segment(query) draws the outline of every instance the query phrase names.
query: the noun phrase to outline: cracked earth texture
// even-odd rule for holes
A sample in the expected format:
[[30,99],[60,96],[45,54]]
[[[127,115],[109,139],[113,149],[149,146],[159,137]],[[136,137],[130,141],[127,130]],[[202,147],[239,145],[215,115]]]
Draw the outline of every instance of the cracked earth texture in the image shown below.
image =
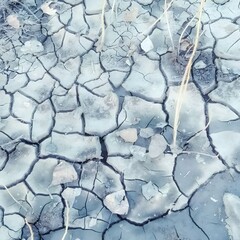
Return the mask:
[[[193,17],[197,13],[200,0],[176,0],[172,1],[156,0],[66,0],[45,2],[41,0],[3,0],[0,4],[0,227],[0,240],[153,240],[240,240],[240,68],[240,0],[206,0],[201,21],[201,34],[191,71],[191,75],[180,116],[176,146],[172,145],[175,107],[182,77],[193,46],[196,30],[196,21]],[[152,25],[161,16],[160,21]],[[163,12],[169,6],[168,12]]]

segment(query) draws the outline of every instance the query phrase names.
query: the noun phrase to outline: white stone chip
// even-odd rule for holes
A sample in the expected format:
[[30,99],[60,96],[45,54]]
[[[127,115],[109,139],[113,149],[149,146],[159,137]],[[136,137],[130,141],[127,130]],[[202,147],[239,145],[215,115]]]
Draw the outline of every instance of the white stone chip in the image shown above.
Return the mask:
[[40,7],[43,12],[44,13],[51,16],[56,14],[57,10],[53,8],[50,7],[50,4],[54,1],[48,1],[50,2],[46,2],[41,5],[41,7]]
[[153,136],[154,134],[154,130],[152,128],[146,127],[148,128],[142,128],[140,131],[140,136],[144,138],[148,138]]
[[145,198],[145,199],[149,201],[152,198],[157,194],[158,194],[158,187],[155,185],[150,181],[151,182],[149,182],[146,184],[142,186],[142,193]]
[[69,187],[65,189],[62,193],[62,197],[66,200],[67,200],[71,208],[73,205],[76,197],[81,195],[81,190],[82,192],[81,188],[69,188]]
[[91,218],[88,225],[90,228],[95,226],[97,223],[97,219],[95,218]]
[[133,143],[137,141],[138,135],[137,137],[137,132],[136,128],[127,128],[129,129],[125,129],[118,132],[118,136],[119,136],[126,142],[128,142]]
[[203,61],[201,60],[197,62],[196,63],[194,66],[195,69],[203,69],[207,67],[206,63]]
[[151,51],[154,47],[152,42],[150,38],[149,37],[148,35],[143,41],[141,44],[141,49],[142,47],[143,51],[147,53],[147,52]]
[[166,142],[163,136],[159,134],[155,134],[155,135],[151,137],[151,141],[149,147],[149,155],[151,158],[155,158],[160,156],[162,153],[163,155],[163,153],[166,148]]
[[129,205],[128,200],[125,194],[125,192],[124,190],[120,190],[112,193],[106,196],[104,200],[103,201],[104,204],[112,213],[121,215],[125,215],[128,213],[129,209]]
[[7,23],[12,27],[16,29],[19,29],[20,27],[20,22],[17,16],[12,14],[10,15],[6,18]]
[[56,166],[53,172],[53,177],[51,185],[53,186],[70,182],[74,181],[78,179],[78,176],[76,171],[72,165],[68,163],[64,162],[62,162]]
[[32,54],[35,53],[39,53],[43,51],[44,51],[44,47],[43,47],[42,43],[37,40],[33,40],[35,39],[27,41],[26,41],[24,45],[21,48],[21,50],[22,52],[27,54],[28,53]]

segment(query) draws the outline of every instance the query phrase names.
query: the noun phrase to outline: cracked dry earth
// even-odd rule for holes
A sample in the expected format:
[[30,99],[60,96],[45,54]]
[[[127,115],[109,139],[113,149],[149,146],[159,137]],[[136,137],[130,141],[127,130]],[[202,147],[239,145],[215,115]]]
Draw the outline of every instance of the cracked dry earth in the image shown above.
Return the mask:
[[240,0],[207,0],[204,7],[200,39],[192,67],[190,80],[181,111],[176,146],[172,145],[175,108],[181,81],[192,49],[196,31],[196,15],[200,1],[182,0],[167,1],[161,0],[67,0],[44,2],[40,0],[4,1],[0,5],[0,68],[0,240],[129,240],[215,240],[240,239],[240,103],[240,29]]

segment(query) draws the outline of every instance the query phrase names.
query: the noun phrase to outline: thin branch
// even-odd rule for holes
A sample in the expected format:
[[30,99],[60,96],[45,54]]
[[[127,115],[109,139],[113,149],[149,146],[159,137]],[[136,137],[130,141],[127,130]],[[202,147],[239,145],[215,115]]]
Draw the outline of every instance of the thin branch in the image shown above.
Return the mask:
[[34,234],[31,226],[28,222],[26,218],[25,217],[25,222],[29,229],[30,233],[30,238],[31,236],[30,240],[34,240]]
[[189,154],[187,155],[193,154],[200,155],[213,158],[218,158],[219,157],[219,153],[218,155],[213,155],[205,153],[203,153],[195,151],[183,151],[180,153],[185,154]]
[[27,209],[24,207],[22,205],[11,193],[7,187],[3,184],[1,184],[6,190],[7,192],[16,204],[17,204],[21,207],[27,212]]
[[63,200],[65,200],[66,210],[65,225],[65,229],[64,234],[61,240],[65,240],[66,237],[68,232],[69,224],[69,214],[70,212],[69,205],[66,199]]

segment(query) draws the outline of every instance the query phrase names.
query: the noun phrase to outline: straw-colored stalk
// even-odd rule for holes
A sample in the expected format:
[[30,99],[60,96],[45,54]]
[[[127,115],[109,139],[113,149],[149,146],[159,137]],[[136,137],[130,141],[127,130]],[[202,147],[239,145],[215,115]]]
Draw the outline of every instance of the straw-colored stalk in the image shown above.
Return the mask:
[[201,1],[198,12],[198,18],[196,26],[196,32],[193,50],[188,62],[182,79],[178,96],[176,103],[175,113],[174,117],[173,134],[173,145],[176,146],[177,132],[178,132],[179,120],[182,107],[184,100],[185,93],[186,93],[191,71],[193,60],[197,50],[199,41],[201,26],[201,22],[202,16],[205,0],[201,0]]
[[144,34],[144,36],[149,34],[158,22],[162,21],[161,20],[165,15],[167,11],[171,8],[172,4],[175,0],[171,0],[167,6],[165,8],[163,14],[150,25],[147,30],[142,33],[143,36]]
[[167,26],[168,32],[172,47],[172,49],[173,51],[175,47],[174,45],[173,36],[172,38],[172,33],[169,21],[168,14],[168,10],[166,9],[170,9],[168,7],[172,5],[170,3],[168,6],[167,1],[168,0],[165,0],[164,5],[165,19]]
[[191,24],[196,17],[196,15],[194,15],[191,19],[186,25],[181,34],[179,38],[178,45],[178,49],[177,52],[179,56],[180,51],[180,47],[183,36],[187,29]]
[[102,10],[101,17],[101,33],[100,40],[98,48],[98,51],[102,51],[103,45],[104,47],[105,39],[105,9],[107,4],[107,0],[103,0]]

